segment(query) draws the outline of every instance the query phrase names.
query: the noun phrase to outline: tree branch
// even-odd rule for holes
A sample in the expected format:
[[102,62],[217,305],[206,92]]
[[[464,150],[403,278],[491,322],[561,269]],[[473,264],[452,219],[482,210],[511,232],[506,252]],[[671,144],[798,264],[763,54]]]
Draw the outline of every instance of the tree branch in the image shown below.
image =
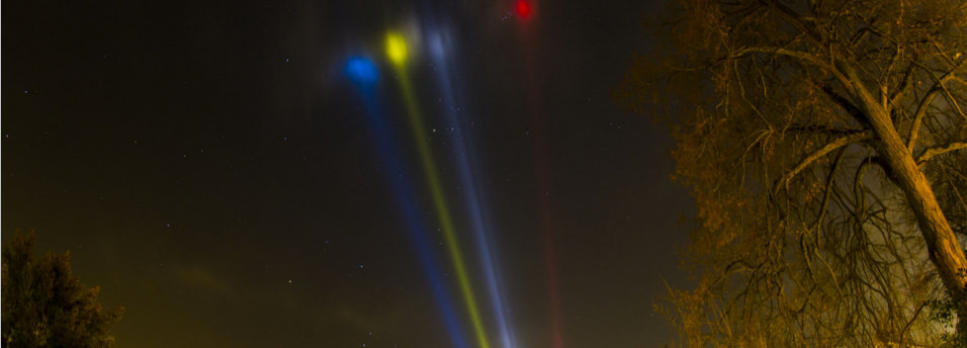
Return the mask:
[[781,3],[778,1],[773,0],[768,2],[768,4],[778,10],[778,12],[787,22],[795,27],[805,34],[821,47],[823,45],[824,41],[820,34],[815,31],[812,27],[802,20],[800,16],[797,12]]
[[926,149],[922,155],[917,159],[917,164],[922,164],[929,160],[933,157],[949,152],[963,149],[967,148],[967,142],[953,142],[946,145],[930,148]]
[[916,143],[923,118],[926,112],[933,100],[940,91],[938,88],[934,88],[922,99],[920,104],[918,105],[908,139],[908,149],[912,152]]
[[[912,152],[917,141],[919,130],[922,124],[922,119],[926,113],[937,94],[943,90],[963,117],[963,112],[945,85],[947,81],[952,80],[956,81],[960,79],[954,74],[963,66],[964,62],[967,62],[967,58],[963,59],[941,77],[937,79],[932,87],[918,106],[910,132],[908,139],[908,149]],[[914,64],[931,74],[933,75],[927,67],[918,64]]]
[[795,167],[784,175],[776,184],[773,193],[775,194],[800,172],[814,162],[835,150],[850,144],[859,142],[873,137],[873,131],[869,130],[841,137],[835,139],[816,151],[810,154],[805,158]]
[[799,59],[805,62],[816,66],[829,72],[837,80],[845,86],[850,86],[848,78],[834,65],[824,60],[820,57],[805,51],[794,50],[780,47],[764,46],[754,46],[740,49],[732,54],[732,58],[738,58],[750,53],[766,53],[776,55],[781,55]]
[[864,130],[860,129],[847,129],[815,125],[809,125],[803,126],[793,125],[783,130],[786,132],[802,133],[816,135],[828,135],[841,136],[855,134]]
[[914,64],[909,64],[905,71],[903,76],[896,89],[893,93],[889,98],[890,104],[895,104],[903,97],[906,92],[913,84],[910,78],[913,74],[914,68],[917,66]]
[[777,47],[763,47],[758,46],[754,47],[746,47],[739,50],[733,54],[733,57],[740,57],[750,53],[765,53],[777,55],[782,55],[800,59],[808,62],[828,70],[833,71],[834,67],[829,64],[818,57],[807,52]]
[[859,123],[865,125],[869,125],[869,121],[864,113],[855,105],[851,101],[837,93],[830,87],[823,85],[820,89],[834,102],[846,111]]

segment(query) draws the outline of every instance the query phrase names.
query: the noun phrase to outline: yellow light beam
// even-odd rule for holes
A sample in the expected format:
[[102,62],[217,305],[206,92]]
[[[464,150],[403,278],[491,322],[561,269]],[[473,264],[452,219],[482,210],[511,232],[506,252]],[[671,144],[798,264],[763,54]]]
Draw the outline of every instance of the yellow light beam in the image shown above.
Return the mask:
[[465,265],[446,200],[438,176],[437,168],[426,138],[424,121],[415,97],[412,92],[411,84],[405,66],[407,51],[405,40],[401,35],[394,33],[388,33],[386,40],[386,50],[398,76],[406,107],[413,138],[416,142],[419,155],[421,162],[439,220],[446,245],[453,263],[459,284],[480,348],[490,348],[487,335],[482,323]]
[[402,36],[396,33],[391,33],[387,35],[386,42],[386,49],[387,55],[393,64],[398,67],[403,65],[406,61],[408,52],[405,40]]

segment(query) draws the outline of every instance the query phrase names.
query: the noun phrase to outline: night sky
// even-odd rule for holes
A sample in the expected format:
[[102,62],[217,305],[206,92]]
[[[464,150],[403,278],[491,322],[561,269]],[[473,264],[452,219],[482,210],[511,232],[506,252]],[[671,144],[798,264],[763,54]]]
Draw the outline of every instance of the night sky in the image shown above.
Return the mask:
[[[489,346],[504,348],[503,333],[510,331],[514,347],[654,347],[674,336],[652,306],[669,285],[687,284],[678,256],[687,239],[692,203],[684,188],[670,180],[672,143],[666,126],[622,109],[611,96],[635,54],[649,49],[644,19],[663,7],[647,1],[529,1],[522,13],[514,0],[418,2],[316,1],[100,1],[5,1],[2,30],[2,229],[4,243],[16,228],[37,230],[39,250],[70,251],[75,274],[87,285],[101,285],[104,304],[125,306],[126,314],[114,330],[120,347],[452,347],[460,335],[469,348],[479,346],[433,190],[441,192]],[[383,49],[388,32],[400,33],[408,48],[405,64],[393,64]],[[503,311],[495,309],[489,292],[487,274],[494,274]],[[414,137],[413,109],[422,117],[424,137]],[[486,262],[476,231],[482,231],[492,262]],[[435,183],[428,179],[426,159],[434,161]],[[412,89],[410,99],[403,92],[404,78]],[[475,215],[485,228],[474,230]]]

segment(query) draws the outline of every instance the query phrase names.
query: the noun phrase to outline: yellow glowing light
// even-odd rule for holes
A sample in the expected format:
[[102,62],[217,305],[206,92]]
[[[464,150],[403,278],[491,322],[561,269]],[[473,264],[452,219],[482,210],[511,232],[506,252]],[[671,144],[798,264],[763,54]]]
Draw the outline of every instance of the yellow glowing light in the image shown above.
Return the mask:
[[[426,126],[406,70],[402,63],[405,58],[405,46],[401,37],[394,39],[392,33],[387,39],[387,49],[390,59],[394,62],[409,120],[411,132],[416,143],[419,156],[425,176],[437,214],[444,239],[452,261],[460,289],[480,348],[491,348],[478,308],[475,295],[460,246],[442,186],[441,181],[438,176],[438,170],[425,132]],[[401,56],[393,56],[396,46],[402,49]]]
[[386,36],[386,51],[389,58],[394,64],[401,65],[407,60],[407,48],[405,39],[400,34],[391,32]]

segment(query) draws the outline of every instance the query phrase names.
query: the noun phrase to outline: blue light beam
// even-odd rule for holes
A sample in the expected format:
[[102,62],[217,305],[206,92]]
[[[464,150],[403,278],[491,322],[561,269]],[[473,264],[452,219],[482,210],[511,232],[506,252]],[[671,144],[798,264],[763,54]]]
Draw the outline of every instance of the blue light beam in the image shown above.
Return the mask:
[[382,112],[378,90],[379,74],[377,66],[370,59],[363,57],[353,57],[346,61],[345,73],[357,88],[364,105],[368,126],[375,141],[380,160],[387,174],[392,192],[403,213],[411,242],[416,250],[436,303],[442,315],[453,346],[460,348],[469,348],[460,323],[452,305],[453,299],[447,290],[431,246],[431,242],[410,182],[406,178],[397,144]]
[[469,210],[471,227],[482,263],[487,291],[497,322],[501,343],[504,348],[513,348],[514,337],[501,289],[500,278],[497,274],[499,269],[493,251],[490,247],[489,230],[480,202],[477,182],[469,158],[470,150],[468,138],[464,136],[462,125],[468,125],[467,115],[458,112],[454,88],[451,77],[451,61],[454,55],[451,39],[444,30],[429,31],[428,46],[435,68],[442,95],[442,100],[446,122],[452,125],[453,155],[455,159],[465,201]]

